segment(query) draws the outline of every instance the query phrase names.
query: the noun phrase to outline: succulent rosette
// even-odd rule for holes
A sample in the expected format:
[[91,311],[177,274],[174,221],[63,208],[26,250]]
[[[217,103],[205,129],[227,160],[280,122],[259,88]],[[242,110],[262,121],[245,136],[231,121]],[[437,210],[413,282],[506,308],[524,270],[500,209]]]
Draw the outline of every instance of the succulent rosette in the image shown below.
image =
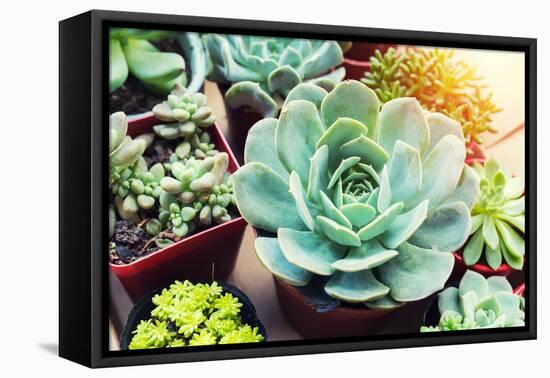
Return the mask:
[[252,226],[268,232],[256,239],[256,252],[262,263],[278,278],[294,286],[305,286],[316,276],[324,278],[324,291],[331,297],[344,302],[361,303],[375,309],[390,308],[426,297],[442,288],[452,271],[454,260],[450,252],[458,250],[467,240],[471,225],[470,209],[478,193],[478,176],[463,163],[466,153],[460,124],[441,114],[425,112],[415,98],[401,98],[387,102],[382,108],[374,91],[358,81],[346,81],[339,84],[328,94],[323,88],[310,84],[301,84],[288,94],[279,119],[267,118],[257,123],[250,129],[245,148],[245,165],[234,174],[234,191],[240,212]]
[[303,82],[310,82],[330,90],[345,77],[345,68],[337,68],[343,61],[342,49],[336,41],[314,40],[252,36],[205,34],[202,38],[209,60],[209,72],[207,78],[217,83],[231,85],[225,95],[225,99],[230,107],[235,108],[246,106],[268,117],[275,116],[288,93],[296,86]]

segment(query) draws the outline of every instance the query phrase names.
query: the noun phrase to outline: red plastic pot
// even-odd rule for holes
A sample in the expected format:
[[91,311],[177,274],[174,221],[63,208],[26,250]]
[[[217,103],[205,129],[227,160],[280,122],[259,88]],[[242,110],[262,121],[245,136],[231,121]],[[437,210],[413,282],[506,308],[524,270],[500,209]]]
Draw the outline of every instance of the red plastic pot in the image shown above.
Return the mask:
[[388,310],[384,311],[367,309],[367,307],[360,308],[340,306],[333,310],[328,312],[322,313],[317,312],[314,307],[306,302],[305,298],[296,287],[274,278],[276,290],[280,305],[283,312],[287,319],[300,334],[309,339],[342,337],[363,336],[375,333],[385,316],[392,311]]
[[[244,218],[239,217],[229,221],[192,235],[167,247],[138,259],[131,263],[123,265],[110,264],[110,270],[117,276],[128,293],[134,301],[155,289],[167,285],[176,279],[203,280],[226,280],[234,268],[246,225]],[[229,171],[233,173],[238,169],[239,165],[221,132],[215,123],[209,130],[212,140],[219,150],[229,154]],[[128,135],[135,136],[152,131],[152,126],[160,122],[153,115],[129,122]]]
[[472,154],[467,155],[465,160],[466,164],[471,165],[476,162],[483,164],[484,163],[486,159],[486,155],[482,147],[474,141],[471,141],[466,145],[467,149],[472,151]]

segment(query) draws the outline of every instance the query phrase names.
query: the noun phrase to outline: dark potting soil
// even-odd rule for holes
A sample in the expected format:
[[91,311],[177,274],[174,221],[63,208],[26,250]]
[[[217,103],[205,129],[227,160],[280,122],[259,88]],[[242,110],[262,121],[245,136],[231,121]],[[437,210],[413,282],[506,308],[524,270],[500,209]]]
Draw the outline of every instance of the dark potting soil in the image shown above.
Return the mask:
[[[166,96],[153,93],[147,90],[137,78],[130,74],[122,86],[110,94],[109,105],[109,114],[119,111],[123,111],[127,115],[144,113],[149,111],[157,104],[165,100]],[[179,54],[185,58],[184,53],[179,43],[173,38],[168,38],[156,42],[152,42],[160,51],[169,52],[174,52]],[[190,79],[190,73],[188,63],[185,70],[189,81]]]
[[169,162],[170,156],[174,153],[178,143],[177,141],[160,139],[156,138],[154,142],[148,148],[145,152],[143,156],[149,167],[157,163],[165,163]]
[[120,220],[116,222],[114,235],[112,240],[115,244],[114,253],[110,253],[110,259],[112,263],[118,265],[131,263],[137,259],[153,252],[159,249],[155,243],[151,243],[147,248],[144,248],[151,237],[147,232],[137,225],[125,220]]

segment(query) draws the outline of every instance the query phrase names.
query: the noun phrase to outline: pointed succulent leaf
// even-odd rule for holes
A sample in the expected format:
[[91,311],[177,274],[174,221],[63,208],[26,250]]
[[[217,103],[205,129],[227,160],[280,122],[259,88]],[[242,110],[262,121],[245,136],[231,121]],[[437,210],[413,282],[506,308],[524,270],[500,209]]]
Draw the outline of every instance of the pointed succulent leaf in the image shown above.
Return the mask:
[[516,270],[520,270],[523,269],[524,260],[524,256],[519,256],[514,254],[510,252],[506,245],[504,243],[500,243],[501,252],[504,258],[504,259],[509,266]]
[[[332,263],[342,258],[346,252],[347,248],[317,234],[309,231],[303,232],[285,228],[280,228],[277,234],[281,250],[286,259],[291,263],[310,272],[320,275],[329,276],[333,274],[336,269],[332,267]],[[310,252],[315,250],[315,254]]]
[[325,291],[331,296],[350,303],[356,303],[368,301],[373,301],[381,298],[385,296],[389,293],[390,289],[377,280],[370,269],[361,271],[349,273],[347,272],[336,272],[331,278],[325,287]]
[[391,185],[393,201],[398,202],[405,202],[412,199],[417,196],[421,188],[423,171],[420,156],[418,150],[401,141],[396,141],[393,153],[389,165],[389,181]]
[[430,143],[427,149],[424,154],[424,157],[428,155],[442,138],[448,135],[454,135],[464,143],[464,137],[462,129],[460,123],[453,119],[441,113],[428,113],[426,117],[429,129]]
[[324,192],[319,192],[320,196],[321,202],[324,212],[326,216],[339,224],[349,229],[352,229],[352,224],[347,218],[332,202]]
[[275,136],[277,123],[277,119],[273,118],[266,118],[260,121],[259,121],[249,130],[245,146],[244,157],[245,163],[256,162],[262,163],[271,168],[284,179],[288,179],[289,174],[284,166],[279,159],[275,147]]
[[329,179],[328,168],[328,147],[324,145],[315,151],[315,152],[310,161],[310,170],[307,191],[307,196],[308,200],[318,204],[321,203],[320,192],[328,192]]
[[456,202],[451,204],[441,206],[434,212],[428,215],[428,217],[410,238],[410,242],[424,248],[433,248],[445,252],[453,252],[459,249],[467,240],[471,227],[471,219],[469,210],[463,202]]
[[511,226],[504,222],[498,219],[494,219],[495,225],[502,240],[508,251],[513,255],[517,257],[525,256],[525,244],[524,240]]
[[250,224],[267,231],[276,232],[279,227],[286,227],[298,230],[305,230],[306,228],[296,209],[294,198],[288,191],[288,184],[278,175],[272,169],[261,163],[249,163],[239,169],[233,176],[233,184],[237,205],[241,214]]
[[362,162],[372,166],[376,172],[380,172],[388,160],[388,155],[385,150],[372,139],[364,135],[360,135],[360,136],[341,145],[339,152],[339,155],[343,158],[356,157],[360,157]]
[[405,304],[404,303],[396,301],[388,295],[386,296],[381,298],[377,300],[371,301],[366,301],[365,304],[369,309],[380,311],[387,311],[396,309],[403,306]]
[[377,202],[377,207],[378,211],[382,213],[387,210],[392,203],[393,203],[392,198],[392,189],[389,178],[388,167],[385,165],[380,176],[380,183]]
[[333,41],[324,41],[319,47],[314,50],[310,56],[305,59],[301,67],[300,67],[305,78],[309,78],[314,77],[328,71],[331,68],[340,65],[343,61],[343,54],[341,49],[337,42]]
[[[393,152],[395,143],[399,140],[418,150],[422,156],[429,146],[430,138],[428,124],[423,110],[421,106],[415,98],[408,98],[404,97],[389,101],[383,105],[380,114],[380,120],[377,138],[377,142],[385,149],[387,153],[391,156]],[[464,149],[462,142],[462,151]]]
[[110,58],[109,67],[109,89],[111,93],[120,87],[126,80],[128,76],[128,68],[120,42],[116,39],[109,39],[109,60]]
[[492,276],[487,278],[487,282],[489,290],[489,294],[494,294],[501,291],[512,293],[513,289],[506,277],[500,276]]
[[500,305],[502,314],[505,315],[505,326],[516,326],[519,325],[512,322],[515,320],[523,320],[525,315],[520,306],[521,297],[512,293],[508,292],[501,291],[494,294],[495,298]]
[[481,256],[483,250],[484,242],[482,231],[481,229],[478,229],[472,236],[466,245],[464,249],[463,254],[464,263],[468,266],[472,265],[478,262]]
[[480,180],[474,169],[469,166],[465,164],[462,171],[461,175],[455,190],[444,202],[448,204],[459,201],[465,203],[468,208],[471,209],[477,198],[479,194],[479,182]]
[[512,178],[508,180],[504,191],[504,195],[506,199],[516,199],[521,196],[524,192],[524,183],[522,179],[518,177],[512,177]]
[[391,249],[395,249],[404,242],[408,240],[423,223],[427,216],[427,212],[429,200],[425,200],[413,209],[406,213],[397,216],[395,220],[381,236],[380,239],[385,246]]
[[306,195],[301,183],[300,179],[298,175],[294,170],[290,175],[289,184],[289,191],[295,199],[296,209],[302,220],[307,227],[311,231],[317,231],[315,225],[315,217],[319,215],[319,211],[315,205],[310,205],[307,200]]
[[368,133],[368,129],[361,123],[350,118],[338,118],[322,135],[318,140],[316,144],[317,149],[326,144],[329,149],[329,168],[331,171],[335,170],[342,160],[340,154],[340,148],[343,144]]
[[485,216],[483,222],[482,228],[482,232],[485,242],[490,249],[496,249],[499,243],[499,239],[493,218],[490,216]]
[[379,215],[373,220],[368,224],[359,230],[357,234],[362,241],[366,241],[371,239],[385,232],[388,228],[394,221],[401,211],[403,207],[403,203],[396,203],[388,208],[388,209]]
[[397,256],[398,252],[394,250],[390,250],[383,247],[376,239],[373,239],[362,243],[360,247],[352,247],[346,257],[337,261],[332,264],[332,267],[340,271],[347,272],[354,272],[368,269],[372,269],[385,263],[396,256]]
[[301,178],[303,184],[307,184],[310,168],[310,159],[316,151],[315,146],[316,142],[323,133],[323,127],[317,111],[313,104],[303,100],[298,100],[290,103],[283,109],[280,115],[276,130],[275,144],[279,159],[289,172],[295,170]]
[[486,245],[485,250],[485,258],[487,262],[487,263],[493,270],[497,270],[500,266],[502,263],[502,258],[501,243],[497,242],[496,248],[492,248],[488,245]]
[[261,263],[278,278],[294,286],[305,286],[310,280],[313,274],[291,263],[284,257],[284,256],[280,248],[279,243],[277,238],[272,238],[260,237],[256,239],[255,244],[256,253]]
[[398,301],[413,301],[425,298],[441,289],[451,274],[454,264],[454,257],[450,254],[442,253],[417,247],[407,243],[402,243],[398,249],[398,255],[376,269],[381,282],[390,288],[390,294],[392,298]]
[[317,216],[317,222],[325,235],[329,238],[337,243],[342,245],[356,247],[361,245],[361,241],[356,233],[349,228],[343,226],[331,219],[323,216]]
[[142,81],[147,82],[156,82],[172,80],[179,76],[185,72],[185,62],[181,55],[174,53],[162,52],[151,49],[151,45],[148,41],[136,39],[129,39],[123,48],[128,64],[129,69],[131,73]]
[[339,210],[349,221],[354,227],[360,228],[369,223],[376,215],[376,209],[373,207],[364,203],[352,203],[341,206]]
[[368,130],[368,137],[373,138],[376,134],[376,130],[378,123],[378,118],[380,103],[378,98],[374,91],[357,81],[344,81],[326,96],[321,105],[321,110],[325,124],[328,127],[336,122],[338,118],[349,118],[357,121],[365,126]]

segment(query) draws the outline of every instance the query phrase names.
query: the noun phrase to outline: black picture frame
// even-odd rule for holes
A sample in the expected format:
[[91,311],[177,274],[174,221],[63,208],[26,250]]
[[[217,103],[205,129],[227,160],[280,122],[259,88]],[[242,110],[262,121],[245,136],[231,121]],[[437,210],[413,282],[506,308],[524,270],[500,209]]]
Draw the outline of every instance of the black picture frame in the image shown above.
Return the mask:
[[[101,367],[242,358],[379,349],[535,339],[537,333],[536,250],[536,145],[537,39],[351,27],[200,17],[93,10],[59,22],[59,90],[59,187],[59,356],[90,367]],[[237,345],[193,348],[185,351],[156,350],[138,351],[108,351],[108,258],[104,250],[107,239],[107,179],[108,165],[107,152],[108,64],[107,29],[114,25],[159,29],[258,34],[349,40],[364,40],[379,42],[495,50],[520,51],[525,53],[525,106],[526,142],[525,155],[527,222],[526,244],[529,257],[526,261],[526,327],[461,332],[379,336],[322,340],[275,342],[258,345]]]

